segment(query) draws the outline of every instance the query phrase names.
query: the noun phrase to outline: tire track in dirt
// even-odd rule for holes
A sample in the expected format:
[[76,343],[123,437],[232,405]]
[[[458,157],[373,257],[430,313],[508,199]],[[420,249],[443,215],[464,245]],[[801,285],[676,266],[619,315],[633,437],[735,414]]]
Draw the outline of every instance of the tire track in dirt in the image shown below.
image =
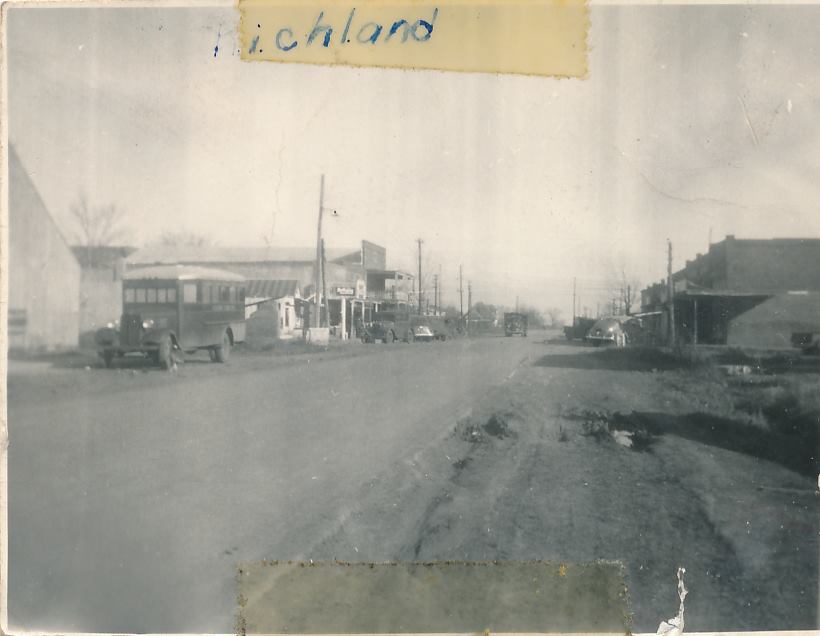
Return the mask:
[[[653,631],[661,620],[673,614],[677,606],[675,571],[680,564],[687,569],[687,627],[699,631],[775,628],[794,625],[806,627],[816,624],[816,609],[808,599],[787,600],[777,597],[777,588],[804,596],[812,591],[817,572],[792,558],[778,563],[785,547],[770,527],[757,544],[771,553],[767,570],[754,572],[738,549],[738,529],[715,510],[742,509],[719,485],[743,482],[749,470],[760,472],[769,488],[790,487],[797,477],[784,469],[736,453],[666,435],[655,438],[650,445],[632,449],[615,442],[614,437],[567,415],[580,404],[604,414],[631,404],[637,409],[656,410],[665,396],[653,377],[619,374],[602,388],[602,373],[586,374],[519,367],[515,376],[498,389],[488,393],[440,445],[426,449],[413,464],[390,475],[360,503],[360,515],[328,544],[335,555],[348,541],[369,541],[386,560],[547,560],[578,563],[599,560],[621,560],[626,566],[636,632]],[[718,473],[697,458],[718,450],[722,459]],[[385,510],[384,493],[400,493],[375,523],[372,510]],[[802,515],[791,513],[791,526],[783,536],[794,537]],[[748,485],[743,491],[750,507],[761,500]],[[696,476],[706,470],[714,482],[706,490]],[[768,490],[776,503],[792,495]],[[705,500],[704,492],[714,493],[715,501]]]

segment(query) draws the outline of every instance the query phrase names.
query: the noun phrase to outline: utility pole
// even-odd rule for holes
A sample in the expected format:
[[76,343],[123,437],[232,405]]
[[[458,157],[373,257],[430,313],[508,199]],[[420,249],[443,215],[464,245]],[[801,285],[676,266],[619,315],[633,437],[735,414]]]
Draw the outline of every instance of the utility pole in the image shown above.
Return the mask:
[[459,286],[460,308],[460,320],[463,325],[464,314],[463,307],[463,275],[462,264],[459,267]]
[[320,184],[319,209],[317,227],[316,261],[315,265],[314,298],[314,327],[320,327],[320,291],[322,272],[322,229],[324,182],[324,174],[321,175]]
[[515,311],[518,312],[519,310],[519,297],[517,294],[516,298]]
[[[472,302],[472,287],[471,282],[468,282],[468,294],[467,317],[467,323],[468,327],[470,318]],[[469,328],[468,331],[469,333]]]
[[572,320],[572,325],[575,326],[576,322],[576,279],[574,276],[573,281],[573,297]]
[[674,290],[674,284],[672,276],[672,244],[670,238],[667,241],[668,244],[667,273],[668,278],[667,283],[668,290],[667,290],[669,309],[669,326],[670,346],[674,346],[676,341],[675,324]]
[[443,285],[442,268],[440,263],[439,267],[438,280],[438,294],[437,307],[440,314],[442,303],[442,289]]
[[434,274],[434,315],[438,315],[439,311],[439,291],[438,284],[439,278],[438,274]]
[[325,306],[325,313],[324,326],[329,327],[329,304],[327,300],[326,283],[326,277],[325,272],[326,268],[325,243],[323,238],[321,241],[321,265],[322,293],[323,303]]
[[418,314],[422,316],[422,246],[423,240],[420,238],[417,239],[418,247]]

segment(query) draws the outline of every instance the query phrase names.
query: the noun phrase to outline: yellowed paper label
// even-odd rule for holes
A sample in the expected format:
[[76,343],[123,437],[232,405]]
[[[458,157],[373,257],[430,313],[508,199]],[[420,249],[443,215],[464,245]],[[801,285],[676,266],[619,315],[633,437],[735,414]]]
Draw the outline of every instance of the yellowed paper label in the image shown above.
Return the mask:
[[584,77],[587,69],[588,6],[584,0],[366,0],[357,2],[325,0],[240,0],[240,46],[243,59],[328,65],[332,64],[473,72],[507,73],[567,77]]
[[316,563],[260,562],[242,564],[237,571],[239,627],[244,634],[448,634],[516,633],[521,634],[570,633],[603,636],[627,636],[630,611],[623,564],[616,562],[562,564],[539,561],[458,562],[444,561],[428,563]]

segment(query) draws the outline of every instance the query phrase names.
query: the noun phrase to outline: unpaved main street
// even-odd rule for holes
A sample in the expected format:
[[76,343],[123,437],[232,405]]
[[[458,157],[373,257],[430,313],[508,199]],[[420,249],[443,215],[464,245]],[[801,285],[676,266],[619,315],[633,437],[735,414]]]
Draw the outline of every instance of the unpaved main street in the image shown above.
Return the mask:
[[[687,627],[693,630],[816,628],[818,517],[812,479],[778,462],[729,448],[706,435],[678,434],[686,415],[709,409],[725,398],[721,386],[692,393],[671,370],[611,366],[594,350],[553,343],[542,335],[528,339],[487,338],[430,345],[353,345],[345,351],[277,357],[239,353],[225,366],[191,360],[174,375],[136,367],[118,370],[53,368],[13,362],[9,379],[10,617],[14,627],[87,631],[231,631],[235,612],[234,568],[237,562],[258,559],[428,560],[435,559],[549,559],[566,562],[619,558],[626,563],[637,631],[650,631],[676,611],[675,569],[687,567]],[[677,418],[647,441],[629,431],[631,420],[661,416]],[[630,413],[620,437],[601,423]]]

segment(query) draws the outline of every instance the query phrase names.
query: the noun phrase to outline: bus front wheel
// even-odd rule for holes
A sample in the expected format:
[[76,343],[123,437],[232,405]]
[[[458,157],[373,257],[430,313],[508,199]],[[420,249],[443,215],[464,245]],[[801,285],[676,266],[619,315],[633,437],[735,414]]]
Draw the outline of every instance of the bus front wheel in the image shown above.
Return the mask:
[[227,331],[223,333],[222,343],[214,348],[213,358],[216,362],[223,363],[227,361],[230,355],[231,345],[230,334]]

